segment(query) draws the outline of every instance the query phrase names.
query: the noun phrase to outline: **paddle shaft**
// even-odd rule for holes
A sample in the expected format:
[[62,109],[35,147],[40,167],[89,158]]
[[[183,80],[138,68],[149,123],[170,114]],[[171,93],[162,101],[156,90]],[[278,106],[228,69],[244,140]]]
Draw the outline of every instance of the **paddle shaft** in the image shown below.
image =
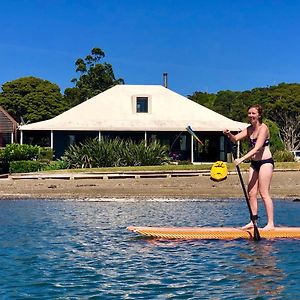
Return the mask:
[[236,168],[240,181],[246,200],[250,215],[251,220],[252,220],[254,215],[253,214],[250,204],[250,203],[247,192],[245,186],[241,173],[239,166],[237,164]]
[[[240,169],[238,165],[236,165],[236,168],[240,181],[244,194],[248,208],[250,214],[250,218],[253,223],[254,229],[254,240],[258,241],[259,239],[260,241],[260,235],[257,226],[256,221],[253,214],[249,199],[241,173]],[[234,159],[236,159],[236,157],[231,145],[231,141],[230,144],[231,148],[231,152],[232,154]]]

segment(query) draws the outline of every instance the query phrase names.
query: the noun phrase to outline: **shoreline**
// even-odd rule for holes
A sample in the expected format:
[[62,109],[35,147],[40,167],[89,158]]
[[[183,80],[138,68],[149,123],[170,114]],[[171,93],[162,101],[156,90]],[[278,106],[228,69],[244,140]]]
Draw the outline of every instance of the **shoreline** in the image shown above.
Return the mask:
[[[238,175],[234,173],[228,175],[226,180],[219,182],[210,181],[208,174],[202,173],[195,176],[135,178],[119,177],[108,179],[85,178],[77,179],[66,179],[66,176],[61,178],[55,179],[40,178],[30,179],[22,178],[17,180],[10,177],[0,179],[0,200],[17,199],[87,199],[96,199],[104,201],[108,199],[150,199],[156,198],[163,199],[171,198],[180,200],[189,199],[237,199],[244,198],[243,192],[239,180]],[[285,171],[274,171],[271,188],[271,195],[273,199],[280,199],[299,200],[300,196],[300,171]],[[247,183],[247,173],[243,173],[243,178],[246,185]]]

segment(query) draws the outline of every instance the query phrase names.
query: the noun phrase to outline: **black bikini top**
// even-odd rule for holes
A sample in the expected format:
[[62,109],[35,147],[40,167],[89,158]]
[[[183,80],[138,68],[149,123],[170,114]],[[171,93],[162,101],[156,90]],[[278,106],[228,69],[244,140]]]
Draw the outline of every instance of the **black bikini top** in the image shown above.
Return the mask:
[[[257,140],[257,138],[252,139],[252,138],[249,137],[249,145],[252,149],[256,144]],[[263,147],[268,146],[269,146],[270,142],[269,138],[267,138],[264,143],[263,146]]]

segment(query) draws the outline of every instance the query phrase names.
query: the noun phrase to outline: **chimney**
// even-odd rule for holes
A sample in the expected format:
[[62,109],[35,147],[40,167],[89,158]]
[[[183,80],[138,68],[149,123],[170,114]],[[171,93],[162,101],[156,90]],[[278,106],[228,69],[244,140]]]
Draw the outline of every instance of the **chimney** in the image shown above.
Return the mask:
[[168,73],[163,73],[163,86],[166,88],[168,88]]

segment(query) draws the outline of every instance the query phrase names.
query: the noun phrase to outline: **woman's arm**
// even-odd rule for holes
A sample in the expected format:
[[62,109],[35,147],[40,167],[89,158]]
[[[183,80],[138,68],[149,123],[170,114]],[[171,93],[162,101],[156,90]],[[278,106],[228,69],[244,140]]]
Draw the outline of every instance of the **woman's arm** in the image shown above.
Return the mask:
[[237,165],[246,160],[250,158],[258,152],[264,145],[265,141],[268,137],[269,133],[268,131],[268,127],[265,125],[261,127],[261,128],[259,131],[256,143],[254,147],[242,157],[238,159],[234,160]]
[[231,130],[225,129],[223,131],[224,135],[225,135],[231,140],[229,141],[236,142],[247,137],[248,135],[248,128],[247,128],[243,130],[239,133],[235,135],[234,135],[229,131]]

